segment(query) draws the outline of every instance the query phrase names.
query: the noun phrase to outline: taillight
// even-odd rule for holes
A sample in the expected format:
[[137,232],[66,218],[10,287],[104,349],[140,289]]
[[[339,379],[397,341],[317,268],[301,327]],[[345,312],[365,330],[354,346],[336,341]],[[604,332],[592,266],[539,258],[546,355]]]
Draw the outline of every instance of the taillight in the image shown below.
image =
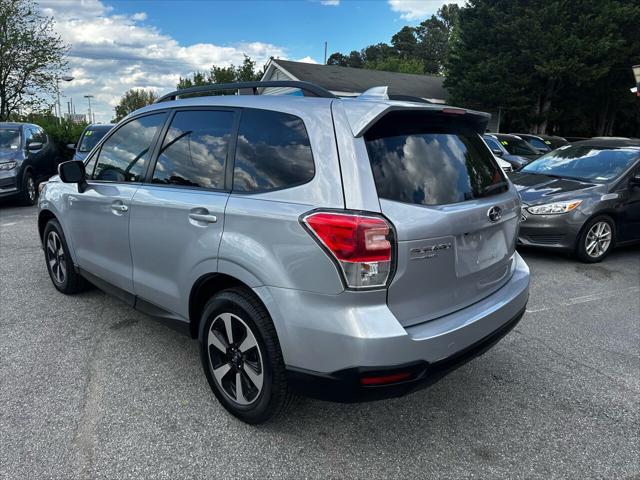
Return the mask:
[[362,288],[381,287],[386,285],[392,269],[393,241],[393,231],[389,223],[384,218],[354,213],[320,212],[308,214],[303,219],[304,223],[330,254],[339,266],[348,287],[356,289]]

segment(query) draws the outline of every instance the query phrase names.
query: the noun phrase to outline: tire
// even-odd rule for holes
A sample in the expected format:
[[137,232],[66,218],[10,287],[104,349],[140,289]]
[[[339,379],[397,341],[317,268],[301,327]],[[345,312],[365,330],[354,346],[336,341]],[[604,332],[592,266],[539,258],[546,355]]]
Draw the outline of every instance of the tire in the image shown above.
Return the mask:
[[46,225],[43,233],[45,260],[48,272],[52,282],[55,288],[65,294],[74,294],[88,289],[89,283],[75,271],[69,252],[65,237],[58,221],[54,219],[50,219]]
[[577,256],[579,260],[585,263],[596,263],[602,261],[612,249],[615,243],[615,225],[612,219],[605,215],[600,215],[589,220],[585,225],[578,239],[576,250]]
[[[234,288],[219,292],[210,299],[205,306],[200,320],[199,340],[202,365],[209,384],[214,394],[227,411],[244,422],[251,424],[263,423],[286,409],[294,399],[288,388],[284,363],[275,328],[268,313],[265,308],[252,293],[242,288]],[[229,339],[228,324],[231,328],[231,339]],[[238,396],[238,383],[241,392]]]
[[37,187],[35,180],[30,170],[27,170],[23,175],[21,189],[19,195],[19,200],[22,205],[31,206],[36,204],[38,198],[38,194]]

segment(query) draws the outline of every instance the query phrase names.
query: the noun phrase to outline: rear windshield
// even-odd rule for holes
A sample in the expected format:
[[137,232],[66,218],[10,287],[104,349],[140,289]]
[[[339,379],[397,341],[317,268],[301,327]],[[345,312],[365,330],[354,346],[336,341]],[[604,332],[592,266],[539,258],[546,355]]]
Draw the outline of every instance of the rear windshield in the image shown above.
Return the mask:
[[413,121],[407,122],[391,113],[364,135],[379,197],[402,202],[425,205],[440,205],[456,203],[505,192],[509,188],[502,172],[481,137],[472,130],[446,122]]
[[85,131],[80,143],[78,150],[80,152],[89,152],[105,135],[109,131],[108,127],[94,130],[88,129]]
[[5,150],[17,150],[20,145],[20,133],[18,129],[0,129],[0,149]]

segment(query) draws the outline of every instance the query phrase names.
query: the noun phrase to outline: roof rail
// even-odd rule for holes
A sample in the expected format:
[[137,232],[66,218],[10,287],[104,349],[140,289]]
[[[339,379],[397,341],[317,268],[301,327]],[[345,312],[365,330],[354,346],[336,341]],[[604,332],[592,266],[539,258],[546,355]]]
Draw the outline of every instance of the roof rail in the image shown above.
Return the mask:
[[179,97],[185,95],[201,93],[201,94],[227,90],[238,90],[239,94],[244,95],[260,95],[259,88],[281,87],[297,88],[311,95],[304,95],[309,96],[325,98],[338,98],[329,91],[317,85],[308,82],[300,81],[285,81],[264,81],[212,84],[187,88],[174,91],[164,95],[154,102],[159,103],[166,101],[174,100]]

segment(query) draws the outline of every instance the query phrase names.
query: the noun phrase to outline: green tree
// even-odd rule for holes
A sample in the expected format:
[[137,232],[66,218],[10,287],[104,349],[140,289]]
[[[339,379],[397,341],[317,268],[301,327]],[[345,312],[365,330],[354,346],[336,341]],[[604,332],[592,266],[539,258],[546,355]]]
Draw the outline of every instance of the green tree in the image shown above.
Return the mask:
[[629,40],[639,38],[640,8],[639,3],[622,0],[582,0],[578,2],[563,0],[532,0],[526,1],[498,0],[471,0],[468,7],[461,9],[457,26],[450,48],[446,85],[455,103],[482,108],[503,108],[509,123],[513,126],[528,128],[531,132],[544,133],[561,114],[558,109],[561,105],[565,111],[574,112],[581,109],[580,102],[566,102],[578,92],[593,92],[598,84],[608,96],[619,96],[614,90],[603,85],[614,78],[612,72],[624,63],[630,65],[638,50],[638,42]]
[[122,96],[118,104],[115,108],[115,117],[114,122],[118,122],[132,112],[138,109],[153,103],[158,97],[153,91],[142,89],[130,89]]
[[66,59],[67,47],[61,39],[54,31],[53,19],[40,14],[36,4],[30,0],[0,0],[0,121],[4,121],[20,110],[36,109],[45,104],[42,95],[50,96],[56,92],[56,80],[66,67]]
[[[246,55],[244,55],[244,59],[242,64],[237,66],[233,64],[227,67],[221,67],[213,65],[207,74],[197,71],[190,77],[184,78],[180,78],[176,89],[181,89],[212,84],[257,81],[262,77],[263,72],[256,68],[256,62]],[[183,97],[197,96],[197,94],[186,95]]]

